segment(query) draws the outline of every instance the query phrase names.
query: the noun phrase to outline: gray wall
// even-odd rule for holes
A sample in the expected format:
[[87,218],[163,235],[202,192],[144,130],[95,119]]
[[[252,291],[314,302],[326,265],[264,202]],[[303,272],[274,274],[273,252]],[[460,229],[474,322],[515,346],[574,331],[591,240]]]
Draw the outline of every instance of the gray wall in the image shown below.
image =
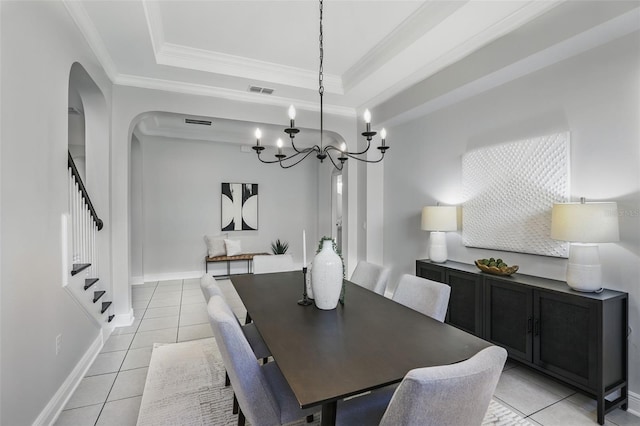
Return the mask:
[[[584,195],[587,199],[617,201],[620,212],[620,243],[599,245],[606,287],[630,292],[630,373],[631,391],[640,393],[640,210],[640,131],[638,127],[640,82],[640,47],[638,32],[559,63],[423,117],[389,129],[400,148],[392,150],[385,160],[384,183],[384,264],[394,267],[393,283],[401,273],[415,273],[415,260],[427,257],[428,233],[420,230],[420,210],[425,205],[433,205],[437,202],[456,204],[461,202],[461,157],[466,152],[484,146],[567,130],[571,131],[571,190],[573,199]],[[562,259],[463,247],[459,233],[448,233],[449,259],[472,264],[474,259],[498,255],[511,264],[518,264],[522,273],[564,280],[566,260]]]
[[[70,272],[62,265],[62,214],[68,211],[67,163],[68,87],[72,64],[77,61],[84,67],[106,96],[106,108],[110,102],[110,84],[61,2],[1,2],[1,122],[1,174],[0,201],[2,212],[0,224],[1,282],[0,330],[1,348],[1,373],[0,425],[28,425],[34,422],[69,376],[90,346],[100,335],[100,329],[94,325],[62,286],[62,277]],[[108,147],[105,143],[87,152],[87,182],[90,191],[108,183],[108,174],[100,172],[109,162]],[[109,226],[108,191],[102,191],[107,199],[97,194],[93,201],[97,210]],[[55,337],[62,334],[60,354],[55,354]],[[105,259],[104,269],[108,270],[109,259]],[[109,133],[101,132],[105,140]]]
[[[142,243],[132,241],[132,247],[143,246],[143,271],[146,281],[181,276],[198,276],[204,272],[203,257],[207,253],[203,235],[221,235],[221,182],[254,183],[259,184],[258,216],[258,231],[224,232],[231,239],[240,239],[244,252],[270,252],[270,244],[278,238],[289,243],[289,252],[297,263],[302,264],[302,230],[306,229],[308,254],[315,253],[318,217],[318,162],[310,159],[291,169],[283,170],[279,166],[259,163],[254,152],[242,152],[239,144],[145,136],[140,136],[142,171],[134,170],[132,176],[133,188],[141,187]],[[239,270],[246,270],[245,263],[237,263]],[[141,186],[135,182],[140,176],[142,180]],[[132,237],[138,236],[139,232],[132,232]],[[210,265],[210,269],[221,265]],[[137,206],[132,203],[133,212]],[[132,271],[139,268],[132,265]],[[216,269],[214,273],[225,271]]]

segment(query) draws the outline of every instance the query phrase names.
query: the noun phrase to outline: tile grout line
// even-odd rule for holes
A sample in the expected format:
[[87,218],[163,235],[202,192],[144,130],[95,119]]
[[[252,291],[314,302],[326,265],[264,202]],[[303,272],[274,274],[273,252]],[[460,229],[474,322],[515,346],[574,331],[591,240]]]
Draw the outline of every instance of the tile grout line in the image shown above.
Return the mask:
[[[573,393],[565,397],[561,398],[561,399],[542,408],[526,416],[526,418],[529,418],[534,415],[540,412],[557,404],[568,399],[569,398],[577,394],[579,392],[573,392]],[[538,422],[538,423],[542,424],[539,422]]]
[[103,412],[109,397],[118,378],[120,374],[123,365],[134,341],[147,309],[157,290],[158,283],[157,281],[152,294],[142,315],[140,319],[140,323],[133,334],[134,335],[129,344],[127,348],[127,351],[119,368],[112,384],[107,395],[94,424],[94,426],[98,426],[97,425]]

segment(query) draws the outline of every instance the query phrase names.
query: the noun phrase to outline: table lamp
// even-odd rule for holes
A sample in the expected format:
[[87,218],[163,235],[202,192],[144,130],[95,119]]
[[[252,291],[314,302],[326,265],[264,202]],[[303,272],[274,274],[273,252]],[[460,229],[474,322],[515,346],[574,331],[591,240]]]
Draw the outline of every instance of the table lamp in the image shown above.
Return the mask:
[[614,242],[619,240],[618,214],[616,202],[594,202],[586,203],[583,197],[579,203],[566,203],[554,204],[552,210],[551,239],[571,242],[567,269],[566,282],[572,289],[584,292],[600,292],[602,288],[602,274],[597,243]]
[[457,210],[456,206],[427,206],[422,209],[421,230],[430,231],[429,257],[432,262],[441,263],[445,262],[448,256],[446,242],[446,236],[445,231],[453,231],[457,230]]

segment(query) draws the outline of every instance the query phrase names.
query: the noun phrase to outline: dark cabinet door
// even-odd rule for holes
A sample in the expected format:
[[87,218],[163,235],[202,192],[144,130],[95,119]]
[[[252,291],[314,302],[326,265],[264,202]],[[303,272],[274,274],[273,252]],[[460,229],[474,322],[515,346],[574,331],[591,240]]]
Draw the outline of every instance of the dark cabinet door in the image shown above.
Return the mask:
[[531,362],[533,357],[532,339],[533,325],[533,289],[512,282],[489,278],[485,278],[485,339],[507,349],[510,356],[525,362]]
[[584,385],[592,387],[596,385],[598,334],[598,303],[585,298],[562,294],[540,291],[534,291],[534,363],[548,370]]
[[446,282],[451,288],[450,300],[447,313],[446,322],[464,330],[482,338],[483,334],[482,302],[483,298],[482,285],[482,277],[476,274],[448,270],[447,273]]
[[439,265],[436,265],[425,262],[417,262],[416,267],[416,275],[423,278],[438,282],[445,283],[446,281],[445,273],[446,269]]

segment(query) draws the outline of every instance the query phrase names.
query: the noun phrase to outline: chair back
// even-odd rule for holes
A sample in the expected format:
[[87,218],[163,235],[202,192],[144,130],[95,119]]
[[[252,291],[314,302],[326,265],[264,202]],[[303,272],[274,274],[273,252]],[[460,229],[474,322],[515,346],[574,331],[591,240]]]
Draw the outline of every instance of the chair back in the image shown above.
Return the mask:
[[254,353],[240,327],[239,323],[222,297],[216,295],[211,297],[208,304],[208,312],[211,326],[233,389],[243,413],[252,425],[265,425],[269,426],[281,424],[280,417],[280,408],[271,388],[259,365]]
[[396,390],[380,422],[380,426],[413,425],[427,426],[431,425],[438,426],[481,425],[496,387],[507,356],[506,350],[497,346],[492,346],[479,352],[468,360],[450,365],[415,369],[408,372]]
[[450,295],[450,288],[448,285],[404,273],[400,280],[392,298],[395,301],[433,318],[444,323]]
[[206,274],[201,277],[200,286],[202,292],[206,302],[208,302],[210,298],[214,295],[219,295],[224,298],[223,294],[214,277],[210,275]]
[[359,261],[351,277],[350,281],[363,287],[382,295],[384,295],[390,273],[390,269],[371,263],[364,261]]
[[295,268],[291,254],[283,254],[281,255],[258,255],[253,257],[253,270],[254,274],[258,274],[293,271]]

